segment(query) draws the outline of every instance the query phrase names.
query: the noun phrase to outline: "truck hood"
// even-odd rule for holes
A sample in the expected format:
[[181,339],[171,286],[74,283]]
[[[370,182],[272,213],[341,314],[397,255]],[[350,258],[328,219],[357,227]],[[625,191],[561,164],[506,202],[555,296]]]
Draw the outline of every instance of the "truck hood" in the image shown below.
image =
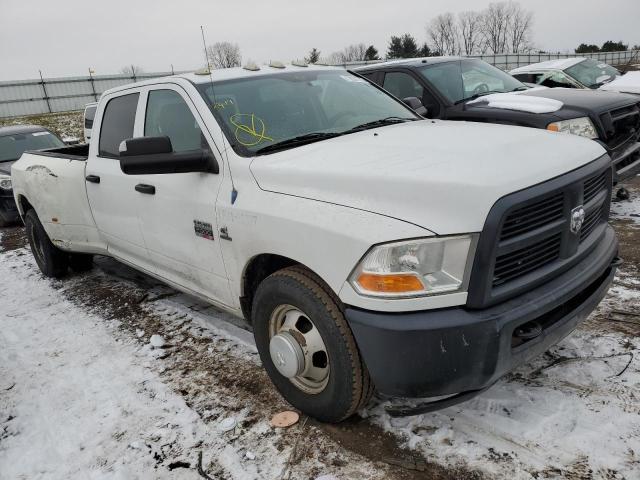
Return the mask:
[[534,89],[522,92],[521,95],[531,98],[541,98],[555,100],[563,103],[564,107],[575,111],[592,112],[598,115],[612,110],[618,108],[638,103],[638,98],[631,95],[609,91],[599,91],[579,89],[561,88],[551,88],[549,89]]
[[249,167],[261,189],[350,207],[403,220],[440,234],[479,232],[491,207],[500,198],[508,194],[545,181],[582,166],[606,153],[598,143],[574,135],[556,134],[537,129],[472,123],[424,120],[378,128],[318,142],[281,152],[254,158]]
[[11,166],[16,162],[14,161],[8,161],[4,162],[0,162],[0,174],[9,175],[11,175]]
[[625,74],[617,77],[613,80],[603,85],[598,89],[608,91],[624,92],[627,93],[640,94],[640,72],[628,72]]
[[518,92],[500,93],[483,96],[467,103],[465,107],[469,110],[483,108],[509,110],[514,110],[534,114],[548,114],[552,113],[562,118],[573,118],[581,114],[587,115],[592,114],[598,115],[619,108],[637,103],[639,99],[631,95],[613,92],[563,88],[534,88],[529,90]]

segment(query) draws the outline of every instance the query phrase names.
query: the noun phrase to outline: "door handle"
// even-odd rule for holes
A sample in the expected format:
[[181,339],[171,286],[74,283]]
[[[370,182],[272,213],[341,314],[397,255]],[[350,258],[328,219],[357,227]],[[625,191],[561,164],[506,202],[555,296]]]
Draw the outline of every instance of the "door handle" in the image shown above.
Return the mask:
[[96,175],[88,175],[87,174],[86,179],[87,182],[99,184],[100,182],[100,177]]
[[146,194],[154,195],[155,193],[155,186],[146,184],[138,184],[135,186],[135,190],[141,193]]

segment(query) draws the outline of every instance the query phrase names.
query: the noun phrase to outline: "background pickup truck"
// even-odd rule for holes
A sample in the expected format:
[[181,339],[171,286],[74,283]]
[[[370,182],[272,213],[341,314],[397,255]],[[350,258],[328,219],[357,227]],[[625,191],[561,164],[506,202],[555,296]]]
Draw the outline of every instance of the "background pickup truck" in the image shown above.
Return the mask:
[[434,118],[516,125],[576,134],[598,141],[607,151],[615,166],[615,183],[619,182],[636,175],[640,170],[640,97],[633,95],[586,90],[556,89],[530,89],[515,78],[481,60],[458,57],[428,57],[430,58],[393,61],[357,68],[356,72],[383,87],[398,98],[418,97],[427,109],[427,117]]
[[532,64],[514,69],[510,72],[513,76],[521,81],[553,88],[557,87],[599,90],[628,93],[640,95],[640,72],[635,71],[622,73],[612,66],[597,60],[580,57],[566,59],[554,60]]
[[377,86],[339,68],[277,65],[261,68],[254,66],[152,80],[104,92],[97,108],[90,145],[28,153],[12,166],[14,193],[37,264],[46,275],[60,277],[69,271],[91,268],[91,254],[110,255],[181,290],[194,294],[251,322],[261,359],[273,383],[292,405],[321,421],[341,421],[366,404],[376,388],[384,395],[415,397],[445,396],[437,402],[395,413],[413,413],[459,402],[489,387],[500,377],[561,339],[592,311],[605,294],[616,270],[617,241],[608,221],[612,175],[611,162],[601,145],[579,137],[517,127],[425,120]]

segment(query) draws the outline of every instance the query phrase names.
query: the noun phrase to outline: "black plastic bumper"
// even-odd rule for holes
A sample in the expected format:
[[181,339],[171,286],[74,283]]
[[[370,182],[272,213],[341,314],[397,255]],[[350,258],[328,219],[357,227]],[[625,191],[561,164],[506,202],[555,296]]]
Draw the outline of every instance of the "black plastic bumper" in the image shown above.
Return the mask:
[[[379,392],[386,395],[405,397],[432,397],[482,390],[515,368],[542,353],[567,335],[592,312],[607,292],[616,270],[618,245],[612,228],[608,225],[606,231],[593,252],[580,263],[552,281],[527,293],[483,310],[473,310],[462,307],[407,313],[385,313],[366,311],[347,307],[346,316],[373,380]],[[526,340],[518,336],[523,326],[540,328],[539,336]]]
[[2,212],[2,216],[8,221],[17,222],[20,218],[18,210],[12,192],[5,193],[5,191],[0,191],[0,211]]
[[635,176],[640,173],[640,142],[636,142],[625,148],[624,152],[617,155],[612,156],[614,168],[614,183],[619,183]]

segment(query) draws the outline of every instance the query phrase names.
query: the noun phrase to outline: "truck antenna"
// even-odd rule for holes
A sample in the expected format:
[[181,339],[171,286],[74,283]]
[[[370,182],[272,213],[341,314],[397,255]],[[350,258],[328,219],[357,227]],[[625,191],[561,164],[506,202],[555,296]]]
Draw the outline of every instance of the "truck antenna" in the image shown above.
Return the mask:
[[[205,36],[203,26],[200,26],[203,44],[206,66],[210,82],[211,89],[213,97],[213,110],[215,110],[215,105],[217,104],[217,100],[215,92],[214,84],[211,71],[211,67],[207,51]],[[224,132],[219,124],[223,145],[223,149],[226,158],[230,176],[231,184],[232,184],[231,201],[232,205],[234,204],[238,196],[238,192],[235,186],[231,169],[231,165],[229,161]],[[214,116],[215,119],[215,113]]]

